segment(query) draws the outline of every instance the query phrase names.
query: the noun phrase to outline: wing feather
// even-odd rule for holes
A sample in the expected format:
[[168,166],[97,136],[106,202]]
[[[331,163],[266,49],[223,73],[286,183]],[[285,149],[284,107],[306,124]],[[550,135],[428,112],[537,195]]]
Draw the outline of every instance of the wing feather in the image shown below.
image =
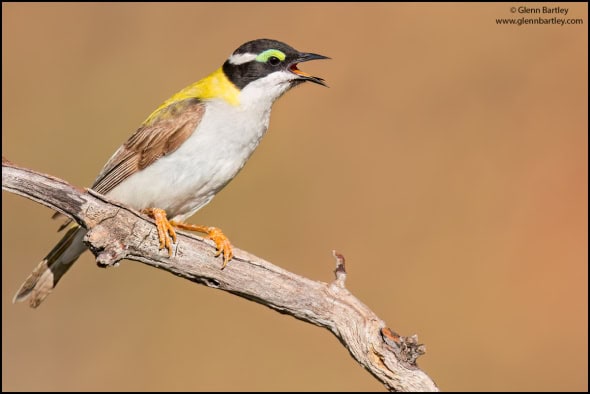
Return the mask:
[[160,158],[175,151],[185,141],[192,135],[202,118],[205,111],[204,103],[197,99],[192,98],[176,102],[159,110],[155,116],[150,116],[149,122],[141,126],[117,151],[106,164],[91,188],[102,194],[106,194],[132,175],[150,165]]

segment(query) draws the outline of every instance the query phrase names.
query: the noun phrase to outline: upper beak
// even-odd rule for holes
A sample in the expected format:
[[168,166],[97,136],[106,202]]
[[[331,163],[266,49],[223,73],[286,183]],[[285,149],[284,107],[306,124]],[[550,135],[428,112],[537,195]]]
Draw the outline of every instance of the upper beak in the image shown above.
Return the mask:
[[313,76],[312,75],[302,71],[297,68],[297,64],[303,62],[314,60],[327,59],[331,58],[322,55],[311,53],[301,53],[291,64],[288,69],[293,73],[299,76],[300,79],[313,82],[328,87],[323,78]]

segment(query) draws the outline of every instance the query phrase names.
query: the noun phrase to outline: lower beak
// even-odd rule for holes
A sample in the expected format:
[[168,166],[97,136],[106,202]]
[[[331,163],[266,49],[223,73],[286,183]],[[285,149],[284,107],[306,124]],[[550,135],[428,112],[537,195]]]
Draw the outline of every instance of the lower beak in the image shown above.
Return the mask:
[[298,69],[297,67],[298,63],[304,62],[312,60],[330,59],[331,58],[322,55],[310,53],[301,53],[289,67],[290,71],[298,76],[301,80],[313,82],[324,86],[328,86],[323,79],[312,75]]

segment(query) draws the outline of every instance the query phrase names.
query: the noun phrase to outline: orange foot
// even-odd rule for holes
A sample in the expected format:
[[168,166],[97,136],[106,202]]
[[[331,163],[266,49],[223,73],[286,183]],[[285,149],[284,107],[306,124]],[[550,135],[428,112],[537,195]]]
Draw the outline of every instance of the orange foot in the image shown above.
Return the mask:
[[155,208],[149,208],[142,211],[154,219],[156,222],[160,244],[160,249],[167,248],[170,257],[173,254],[172,243],[176,243],[176,235],[174,227],[186,230],[205,233],[215,242],[217,250],[216,257],[223,253],[223,260],[222,270],[233,257],[233,252],[231,244],[229,240],[219,228],[189,224],[181,222],[172,221],[168,221],[166,213],[163,209]]
[[160,242],[159,249],[167,248],[169,256],[172,256],[173,249],[172,248],[172,243],[176,243],[176,234],[174,229],[171,223],[167,219],[166,213],[163,209],[155,208],[146,208],[142,212],[153,218],[156,222],[157,229]]
[[216,257],[223,253],[223,264],[221,269],[225,268],[227,264],[233,257],[233,252],[231,244],[229,240],[222,231],[218,228],[198,225],[194,225],[181,222],[171,221],[170,224],[178,228],[191,231],[195,231],[208,234],[208,237],[215,242],[217,250]]

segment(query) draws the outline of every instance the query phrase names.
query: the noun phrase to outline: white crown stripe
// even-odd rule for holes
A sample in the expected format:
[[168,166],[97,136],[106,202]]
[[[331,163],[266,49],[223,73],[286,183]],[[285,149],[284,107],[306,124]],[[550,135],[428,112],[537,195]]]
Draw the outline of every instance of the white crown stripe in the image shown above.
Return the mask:
[[238,65],[246,63],[255,60],[257,56],[256,54],[246,53],[243,54],[231,55],[228,59],[230,63],[234,65]]

